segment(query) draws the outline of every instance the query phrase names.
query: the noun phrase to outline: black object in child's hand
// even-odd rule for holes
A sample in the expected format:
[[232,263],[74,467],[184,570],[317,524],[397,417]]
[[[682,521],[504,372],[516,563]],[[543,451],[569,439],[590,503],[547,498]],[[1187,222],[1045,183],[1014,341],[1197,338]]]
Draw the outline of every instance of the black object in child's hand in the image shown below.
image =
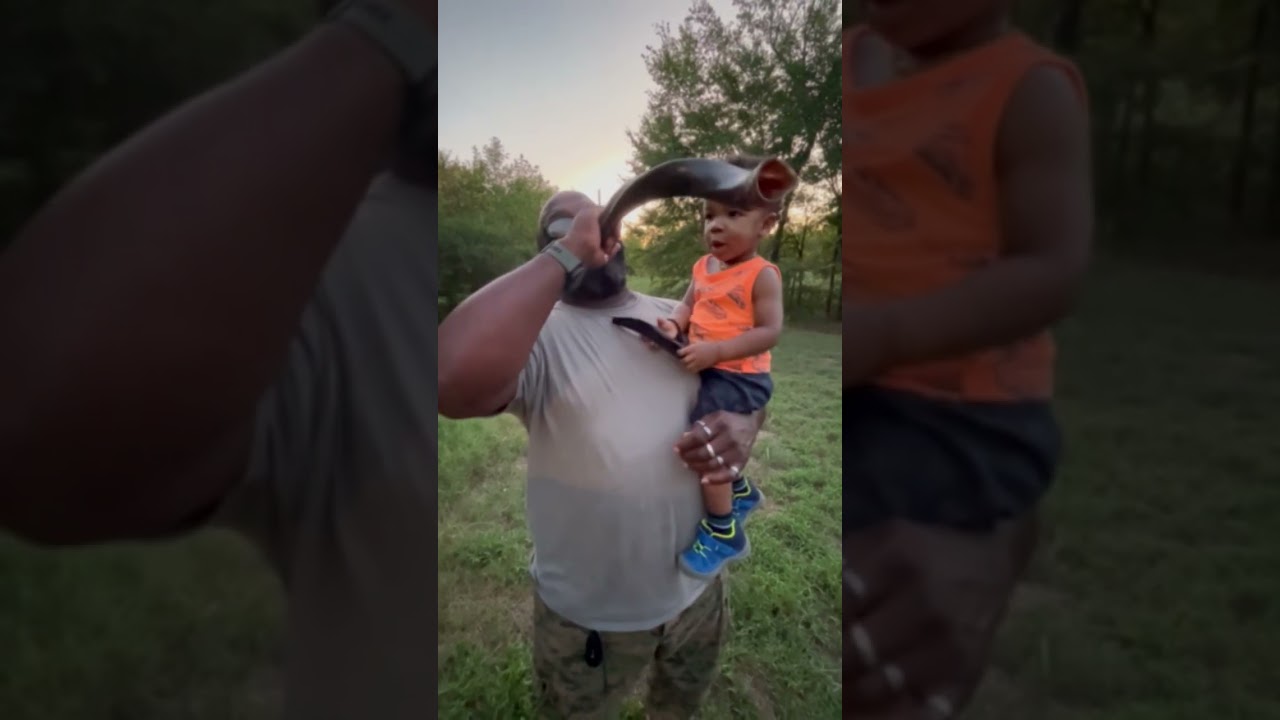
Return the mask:
[[678,358],[680,349],[687,345],[687,340],[682,334],[673,339],[665,335],[653,324],[636,318],[624,317],[612,317],[612,323],[621,327],[632,330],[654,343],[660,348]]

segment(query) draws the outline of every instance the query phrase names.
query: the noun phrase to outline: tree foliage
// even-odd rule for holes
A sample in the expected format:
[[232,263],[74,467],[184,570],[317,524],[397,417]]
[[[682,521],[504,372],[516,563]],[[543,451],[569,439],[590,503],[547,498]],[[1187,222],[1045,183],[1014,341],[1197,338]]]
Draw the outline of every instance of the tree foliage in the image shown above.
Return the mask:
[[96,157],[177,104],[248,67],[295,38],[314,20],[316,10],[311,0],[222,0],[210,3],[187,0],[122,0],[105,4],[88,0],[0,0],[0,239],[1,247],[24,220],[57,188]]
[[1199,0],[1022,0],[1015,4],[1017,24],[1044,43],[1078,60],[1089,84],[1095,148],[1095,173],[1103,242],[1119,249],[1147,247],[1160,252],[1200,253],[1224,245],[1237,250],[1280,236],[1280,5],[1273,0],[1206,2]]
[[524,157],[510,157],[496,137],[483,148],[474,149],[470,161],[460,161],[443,150],[438,153],[439,190],[439,272],[441,312],[446,312],[479,287],[531,257],[536,249],[537,218],[542,205],[556,190]]
[[[658,25],[656,43],[645,50],[644,59],[655,85],[638,128],[628,134],[633,147],[631,166],[636,173],[672,158],[743,153],[783,157],[798,171],[804,184],[788,204],[772,243],[761,249],[783,268],[791,313],[837,312],[832,299],[838,292],[839,225],[833,221],[840,192],[840,6],[833,0],[734,0],[735,17],[723,18],[704,0],[697,0],[679,26]],[[632,257],[637,270],[653,277],[659,290],[678,295],[688,280],[691,265],[702,251],[700,207],[695,202],[668,202],[644,209],[629,236],[629,245],[639,246]]]

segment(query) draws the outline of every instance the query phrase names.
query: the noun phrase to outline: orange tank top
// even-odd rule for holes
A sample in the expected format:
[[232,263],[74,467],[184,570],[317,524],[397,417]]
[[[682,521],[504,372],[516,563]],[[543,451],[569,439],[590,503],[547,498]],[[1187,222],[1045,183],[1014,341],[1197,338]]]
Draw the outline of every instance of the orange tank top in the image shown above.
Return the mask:
[[[706,255],[694,263],[692,276],[694,299],[689,326],[690,340],[716,342],[739,336],[755,327],[753,295],[754,284],[759,273],[767,268],[780,272],[776,266],[759,256],[711,273],[712,255]],[[715,367],[727,371],[743,373],[767,373],[771,371],[771,353],[766,351],[757,355],[718,363]]]
[[[996,135],[1008,99],[1029,70],[1045,63],[1063,68],[1084,89],[1074,65],[1018,33],[1010,33],[980,48],[887,84],[864,88],[854,87],[854,46],[866,30],[857,26],[845,33],[843,46],[843,293],[854,303],[875,303],[930,293],[952,284],[1001,255],[1002,237],[996,170]],[[1053,395],[1055,348],[1048,330],[1016,343],[951,359],[893,368],[875,380],[880,385],[946,399],[981,402],[1048,399]]]

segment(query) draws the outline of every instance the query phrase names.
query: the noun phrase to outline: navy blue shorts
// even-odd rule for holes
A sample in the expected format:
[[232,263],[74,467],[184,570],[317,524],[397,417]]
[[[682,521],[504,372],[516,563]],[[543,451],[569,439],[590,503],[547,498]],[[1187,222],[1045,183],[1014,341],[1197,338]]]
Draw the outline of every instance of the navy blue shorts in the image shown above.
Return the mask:
[[971,403],[942,401],[911,393],[869,386],[846,390],[843,400],[843,530],[847,534],[894,518],[984,532],[1033,508],[1051,486],[1061,454],[1060,432],[1049,402]]
[[714,368],[709,368],[700,372],[701,384],[695,406],[690,415],[690,423],[699,420],[711,413],[719,410],[745,414],[749,414],[761,409],[769,402],[773,391],[773,385],[770,373],[737,373]]

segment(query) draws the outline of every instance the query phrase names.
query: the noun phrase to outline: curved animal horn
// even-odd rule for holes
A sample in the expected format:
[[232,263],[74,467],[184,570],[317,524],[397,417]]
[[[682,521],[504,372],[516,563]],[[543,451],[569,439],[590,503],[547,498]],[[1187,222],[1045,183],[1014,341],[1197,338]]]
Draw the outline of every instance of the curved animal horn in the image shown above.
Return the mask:
[[665,162],[632,179],[613,195],[606,205],[601,217],[601,238],[619,237],[621,220],[630,212],[651,201],[679,197],[694,197],[747,208],[779,202],[798,185],[798,176],[786,163],[777,158],[769,158],[754,169],[748,170],[722,160],[702,158],[685,158]]

